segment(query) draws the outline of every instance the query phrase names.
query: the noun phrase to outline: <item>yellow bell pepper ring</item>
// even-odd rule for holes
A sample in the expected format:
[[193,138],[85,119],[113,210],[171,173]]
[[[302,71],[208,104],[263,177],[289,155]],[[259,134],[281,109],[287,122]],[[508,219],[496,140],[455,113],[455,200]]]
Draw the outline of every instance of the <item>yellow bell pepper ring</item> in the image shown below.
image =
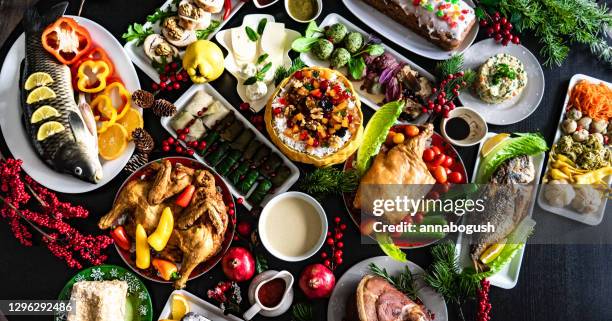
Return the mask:
[[140,269],[149,269],[151,262],[151,257],[149,245],[147,241],[147,236],[146,232],[144,228],[141,224],[138,224],[136,228],[135,239],[136,237],[136,266]]
[[148,244],[155,250],[159,252],[165,248],[167,243],[169,239],[172,234],[174,225],[174,218],[171,210],[169,207],[165,207],[163,211],[156,229],[148,238]]
[[117,111],[117,120],[121,120],[123,116],[125,116],[131,107],[131,94],[124,86],[121,82],[115,81],[117,82],[113,82],[106,87],[104,91],[104,95],[109,97],[111,102],[111,106]]
[[99,125],[97,129],[98,133],[103,133],[112,125],[117,121],[117,112],[112,105],[111,98],[103,94],[99,94],[90,104],[92,110],[98,110],[101,115],[108,120],[102,121]]
[[88,93],[98,93],[105,89],[107,84],[107,79],[110,74],[110,68],[107,63],[101,60],[97,61],[91,60],[87,60],[80,65],[77,72],[77,87],[81,92]]
[[195,83],[204,83],[212,81],[218,78],[224,72],[224,58],[223,53],[219,47],[213,42],[206,40],[198,40],[187,47],[182,61],[183,63],[183,67],[187,72],[191,79]]

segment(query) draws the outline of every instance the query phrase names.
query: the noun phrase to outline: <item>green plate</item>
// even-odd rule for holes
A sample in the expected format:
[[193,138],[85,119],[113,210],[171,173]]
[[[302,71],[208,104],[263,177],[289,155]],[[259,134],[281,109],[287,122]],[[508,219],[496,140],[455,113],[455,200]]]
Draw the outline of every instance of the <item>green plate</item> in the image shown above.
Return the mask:
[[[58,300],[70,300],[71,292],[73,285],[77,282],[84,281],[122,280],[127,282],[128,286],[128,296],[126,302],[126,316],[125,321],[152,321],[153,317],[152,304],[151,298],[145,286],[139,278],[133,273],[119,266],[111,265],[95,266],[82,270],[70,279],[62,290],[59,295]],[[65,321],[67,318],[66,312],[62,314],[56,314],[55,321]]]

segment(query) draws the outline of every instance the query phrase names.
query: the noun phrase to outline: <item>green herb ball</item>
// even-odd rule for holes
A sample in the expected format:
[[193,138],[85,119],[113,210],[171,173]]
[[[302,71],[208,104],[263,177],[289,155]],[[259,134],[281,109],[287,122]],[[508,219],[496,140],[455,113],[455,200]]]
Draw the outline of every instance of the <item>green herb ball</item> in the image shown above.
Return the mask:
[[350,32],[346,37],[344,41],[345,45],[345,48],[351,53],[356,53],[363,45],[363,38],[361,34],[357,32]]
[[325,60],[329,59],[334,49],[334,46],[329,40],[325,39],[318,39],[313,45],[311,50],[317,58],[322,59],[320,60]]
[[331,66],[335,68],[339,68],[344,66],[347,64],[351,57],[351,55],[347,49],[343,48],[336,48],[333,52],[331,58]]
[[336,23],[328,28],[325,32],[325,34],[326,38],[330,40],[333,44],[337,44],[341,43],[347,34],[347,29],[345,25],[338,23]]

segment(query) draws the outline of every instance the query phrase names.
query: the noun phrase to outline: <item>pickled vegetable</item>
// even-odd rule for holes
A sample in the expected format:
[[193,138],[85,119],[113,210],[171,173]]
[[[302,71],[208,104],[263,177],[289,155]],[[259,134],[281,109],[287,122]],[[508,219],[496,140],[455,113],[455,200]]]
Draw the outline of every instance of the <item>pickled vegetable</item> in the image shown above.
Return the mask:
[[231,145],[227,142],[223,142],[219,144],[218,148],[210,153],[206,159],[211,166],[216,167],[221,161],[228,151]]
[[277,154],[273,153],[272,153],[261,167],[262,174],[268,177],[272,177],[271,176],[280,165],[282,165],[282,160]]
[[272,187],[272,182],[266,179],[265,179],[261,181],[260,182],[255,189],[248,199],[252,204],[260,204],[263,200],[264,198],[271,189]]
[[243,176],[247,173],[249,169],[249,164],[246,162],[244,162],[241,164],[235,169],[231,173],[228,178],[233,183],[231,184],[237,185]]
[[230,170],[238,161],[241,158],[242,152],[234,149],[222,160],[217,169],[217,171],[220,175],[225,176]]
[[222,131],[221,136],[224,140],[231,142],[235,140],[240,134],[244,129],[244,126],[241,121],[236,120],[228,127],[224,130]]
[[246,194],[252,187],[255,183],[260,174],[258,170],[256,169],[251,169],[237,185],[238,188],[241,193]]
[[249,144],[246,149],[243,156],[245,159],[250,160],[254,157],[255,153],[259,150],[262,143],[256,139],[253,139]]
[[235,141],[231,143],[232,148],[240,151],[244,151],[251,140],[253,139],[254,135],[253,131],[249,129],[245,129],[238,137]]
[[257,165],[261,164],[266,158],[269,154],[270,153],[270,149],[266,148],[260,148],[255,154],[255,155],[253,158],[253,162]]
[[204,155],[209,148],[215,143],[219,140],[220,136],[218,132],[216,131],[210,131],[205,135],[203,139],[206,143],[206,144],[205,148],[200,151],[200,154]]
[[271,178],[271,181],[274,187],[277,187],[283,184],[287,179],[290,175],[291,173],[290,169],[286,166],[282,165]]

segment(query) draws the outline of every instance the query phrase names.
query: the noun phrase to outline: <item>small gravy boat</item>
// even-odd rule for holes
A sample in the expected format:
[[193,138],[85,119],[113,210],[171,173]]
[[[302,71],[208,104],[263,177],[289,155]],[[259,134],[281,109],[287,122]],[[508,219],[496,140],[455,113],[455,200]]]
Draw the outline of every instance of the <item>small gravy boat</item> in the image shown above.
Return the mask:
[[[275,272],[271,271],[266,271],[259,275],[253,280],[253,284],[258,283],[250,296],[251,301],[255,303],[242,315],[245,320],[250,320],[256,315],[260,313],[266,316],[277,316],[287,311],[291,305],[293,298],[293,294],[292,287],[294,282],[294,278],[290,272],[286,271]],[[277,299],[271,302],[265,302],[269,300],[264,294],[263,298],[259,295],[263,294],[262,289],[264,291],[277,290],[282,289],[282,293],[276,293]],[[267,306],[268,303],[275,304],[272,306]],[[284,289],[283,289],[278,286],[284,286]]]

